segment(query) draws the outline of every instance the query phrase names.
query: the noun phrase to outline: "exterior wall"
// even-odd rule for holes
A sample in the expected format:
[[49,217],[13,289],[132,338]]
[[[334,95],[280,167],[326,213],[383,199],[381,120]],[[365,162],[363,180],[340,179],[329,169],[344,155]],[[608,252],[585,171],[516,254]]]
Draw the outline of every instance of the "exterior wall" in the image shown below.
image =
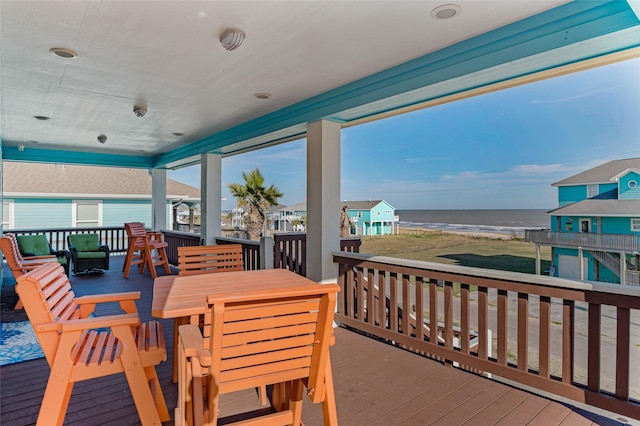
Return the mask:
[[640,174],[635,172],[631,172],[620,178],[619,183],[619,199],[640,199]]
[[151,200],[103,200],[103,226],[122,226],[126,222],[130,222],[137,221],[145,223],[146,226],[151,226],[152,215],[151,214]]
[[599,187],[599,193],[603,193],[608,191],[613,190],[618,188],[618,184],[616,183],[612,183],[608,184],[600,184]]
[[576,202],[581,201],[587,198],[587,187],[584,185],[578,185],[574,186],[564,186],[558,187],[558,196],[559,208],[569,204]]
[[[558,264],[559,266],[559,255],[578,257],[578,249],[552,247],[552,263],[556,268],[555,276],[562,276],[562,271],[559,271]],[[587,280],[596,281],[596,275],[595,266],[597,261],[586,251],[583,251],[584,261],[587,266],[587,276],[583,277]],[[603,282],[616,283],[620,283],[619,277],[602,265],[599,268],[598,277],[599,277],[598,281]]]
[[[576,185],[572,186],[564,186],[558,187],[558,194],[559,208],[569,204],[587,199],[588,191],[587,185]],[[607,184],[598,184],[598,194],[600,194],[618,188],[618,183],[609,183]]]
[[[65,228],[72,227],[72,199],[47,199],[25,198],[11,198],[6,201],[14,201],[14,229],[36,229]],[[123,226],[124,222],[137,221],[143,222],[147,225],[151,226],[151,200],[117,200],[102,200],[102,226]],[[167,202],[167,229],[170,229],[170,203]]]
[[55,200],[51,199],[29,199],[11,198],[14,202],[14,229],[35,229],[58,228],[72,227],[72,199],[66,199]]
[[[631,218],[627,217],[603,217],[602,220],[602,233],[615,234],[633,234],[638,235],[640,232],[631,232]],[[638,212],[638,218],[640,218],[640,212]]]

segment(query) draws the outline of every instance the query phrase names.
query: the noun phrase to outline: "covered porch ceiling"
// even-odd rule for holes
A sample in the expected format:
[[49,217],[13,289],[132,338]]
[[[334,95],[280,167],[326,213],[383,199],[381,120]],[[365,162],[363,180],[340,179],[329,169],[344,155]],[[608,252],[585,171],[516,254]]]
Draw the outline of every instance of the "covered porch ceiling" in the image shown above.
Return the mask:
[[[0,134],[3,160],[91,164],[126,167],[169,168],[195,163],[203,153],[227,155],[304,136],[308,122],[326,119],[349,125],[509,81],[615,54],[614,60],[640,55],[640,23],[634,1],[379,1],[69,1],[4,1],[0,2]],[[234,51],[225,51],[218,38],[226,28],[237,28],[247,34],[243,44]],[[78,55],[68,60],[49,53],[52,48],[68,48]],[[147,107],[146,116],[136,117],[133,106]],[[456,13],[452,18],[438,19],[438,15]],[[269,99],[258,99],[255,94],[270,94]],[[105,144],[98,141],[99,135],[107,136]]]

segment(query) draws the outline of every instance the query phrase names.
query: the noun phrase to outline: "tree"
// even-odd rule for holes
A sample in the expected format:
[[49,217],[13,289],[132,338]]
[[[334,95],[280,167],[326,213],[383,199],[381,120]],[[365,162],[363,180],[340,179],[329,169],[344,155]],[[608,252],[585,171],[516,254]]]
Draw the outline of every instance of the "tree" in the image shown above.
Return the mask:
[[264,178],[257,167],[256,168],[249,173],[243,172],[242,176],[245,184],[235,183],[228,184],[228,187],[232,195],[237,198],[239,207],[242,207],[247,215],[247,230],[249,235],[249,239],[258,240],[263,229],[266,217],[266,212],[270,206],[278,205],[278,199],[284,195],[273,184],[266,189],[264,185]]
[[349,237],[351,228],[351,224],[347,212],[347,206],[343,206],[340,216],[340,237]]

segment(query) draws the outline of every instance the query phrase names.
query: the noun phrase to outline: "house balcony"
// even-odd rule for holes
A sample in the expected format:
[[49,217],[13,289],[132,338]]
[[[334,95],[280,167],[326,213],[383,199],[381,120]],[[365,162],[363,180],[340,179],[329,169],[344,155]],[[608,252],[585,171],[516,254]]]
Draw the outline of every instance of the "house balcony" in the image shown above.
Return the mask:
[[556,247],[575,248],[581,248],[586,250],[590,250],[614,252],[625,252],[627,253],[640,252],[640,235],[620,234],[587,233],[571,232],[556,232],[545,229],[540,230],[526,230],[525,237],[525,241],[543,245],[547,245]]
[[[339,251],[333,255],[339,269],[340,292],[335,345],[331,350],[339,423],[345,425],[490,424],[522,424],[539,421],[549,424],[622,424],[631,419],[640,420],[640,384],[635,366],[640,358],[638,350],[640,295],[629,291],[602,293],[603,289],[551,278],[369,256]],[[140,424],[123,374],[76,384],[64,423],[70,425]],[[44,358],[31,361],[0,367],[0,415],[3,425],[34,425],[50,370]],[[112,256],[111,269],[103,275],[70,277],[76,295],[140,290],[142,296],[137,304],[142,321],[151,320],[152,276],[133,271],[128,279],[122,279],[123,256]],[[169,359],[158,367],[158,373],[169,408],[176,405],[177,385],[172,382],[173,329],[171,320],[160,320],[164,326]],[[221,416],[262,408],[255,392],[226,395],[221,404]],[[2,295],[2,322],[25,319],[24,311],[13,311],[13,277],[5,265]],[[322,409],[305,400],[302,419],[306,425],[322,425]],[[596,330],[583,336],[582,323]],[[104,307],[97,315],[110,314],[115,307]],[[560,403],[551,393],[571,399]],[[592,404],[614,412],[605,412],[582,403]]]

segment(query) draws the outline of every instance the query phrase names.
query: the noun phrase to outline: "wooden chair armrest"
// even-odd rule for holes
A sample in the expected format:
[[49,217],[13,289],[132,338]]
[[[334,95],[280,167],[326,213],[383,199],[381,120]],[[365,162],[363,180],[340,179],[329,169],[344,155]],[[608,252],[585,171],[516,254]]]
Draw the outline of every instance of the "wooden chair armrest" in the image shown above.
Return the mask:
[[129,292],[113,293],[99,294],[76,297],[75,300],[77,304],[94,303],[117,302],[121,301],[134,300],[139,300],[142,294],[138,291],[135,292]]
[[135,325],[140,322],[137,314],[120,314],[118,315],[114,315],[101,317],[85,318],[73,320],[33,324],[33,327],[36,332],[58,331],[63,330],[67,331],[76,330],[80,330],[96,328],[108,328],[115,325]]
[[56,256],[54,255],[43,255],[39,256],[25,256],[24,255],[23,260],[31,261],[34,260],[47,259],[56,258]]
[[137,308],[134,300],[140,299],[140,292],[124,292],[120,293],[115,293],[101,294],[77,297],[75,301],[79,304],[80,308],[81,317],[86,318],[95,310],[96,304],[101,303],[118,302],[122,311],[128,314],[137,314]]
[[121,314],[119,315],[113,315],[101,317],[85,318],[60,322],[63,332],[68,331],[74,331],[98,328],[110,328],[120,326],[130,326],[140,324],[139,317],[135,314]]
[[208,349],[204,349],[204,340],[199,328],[196,324],[187,324],[179,327],[179,337],[186,357],[194,357],[198,358],[200,363],[203,367],[207,367],[211,365],[211,355]]

